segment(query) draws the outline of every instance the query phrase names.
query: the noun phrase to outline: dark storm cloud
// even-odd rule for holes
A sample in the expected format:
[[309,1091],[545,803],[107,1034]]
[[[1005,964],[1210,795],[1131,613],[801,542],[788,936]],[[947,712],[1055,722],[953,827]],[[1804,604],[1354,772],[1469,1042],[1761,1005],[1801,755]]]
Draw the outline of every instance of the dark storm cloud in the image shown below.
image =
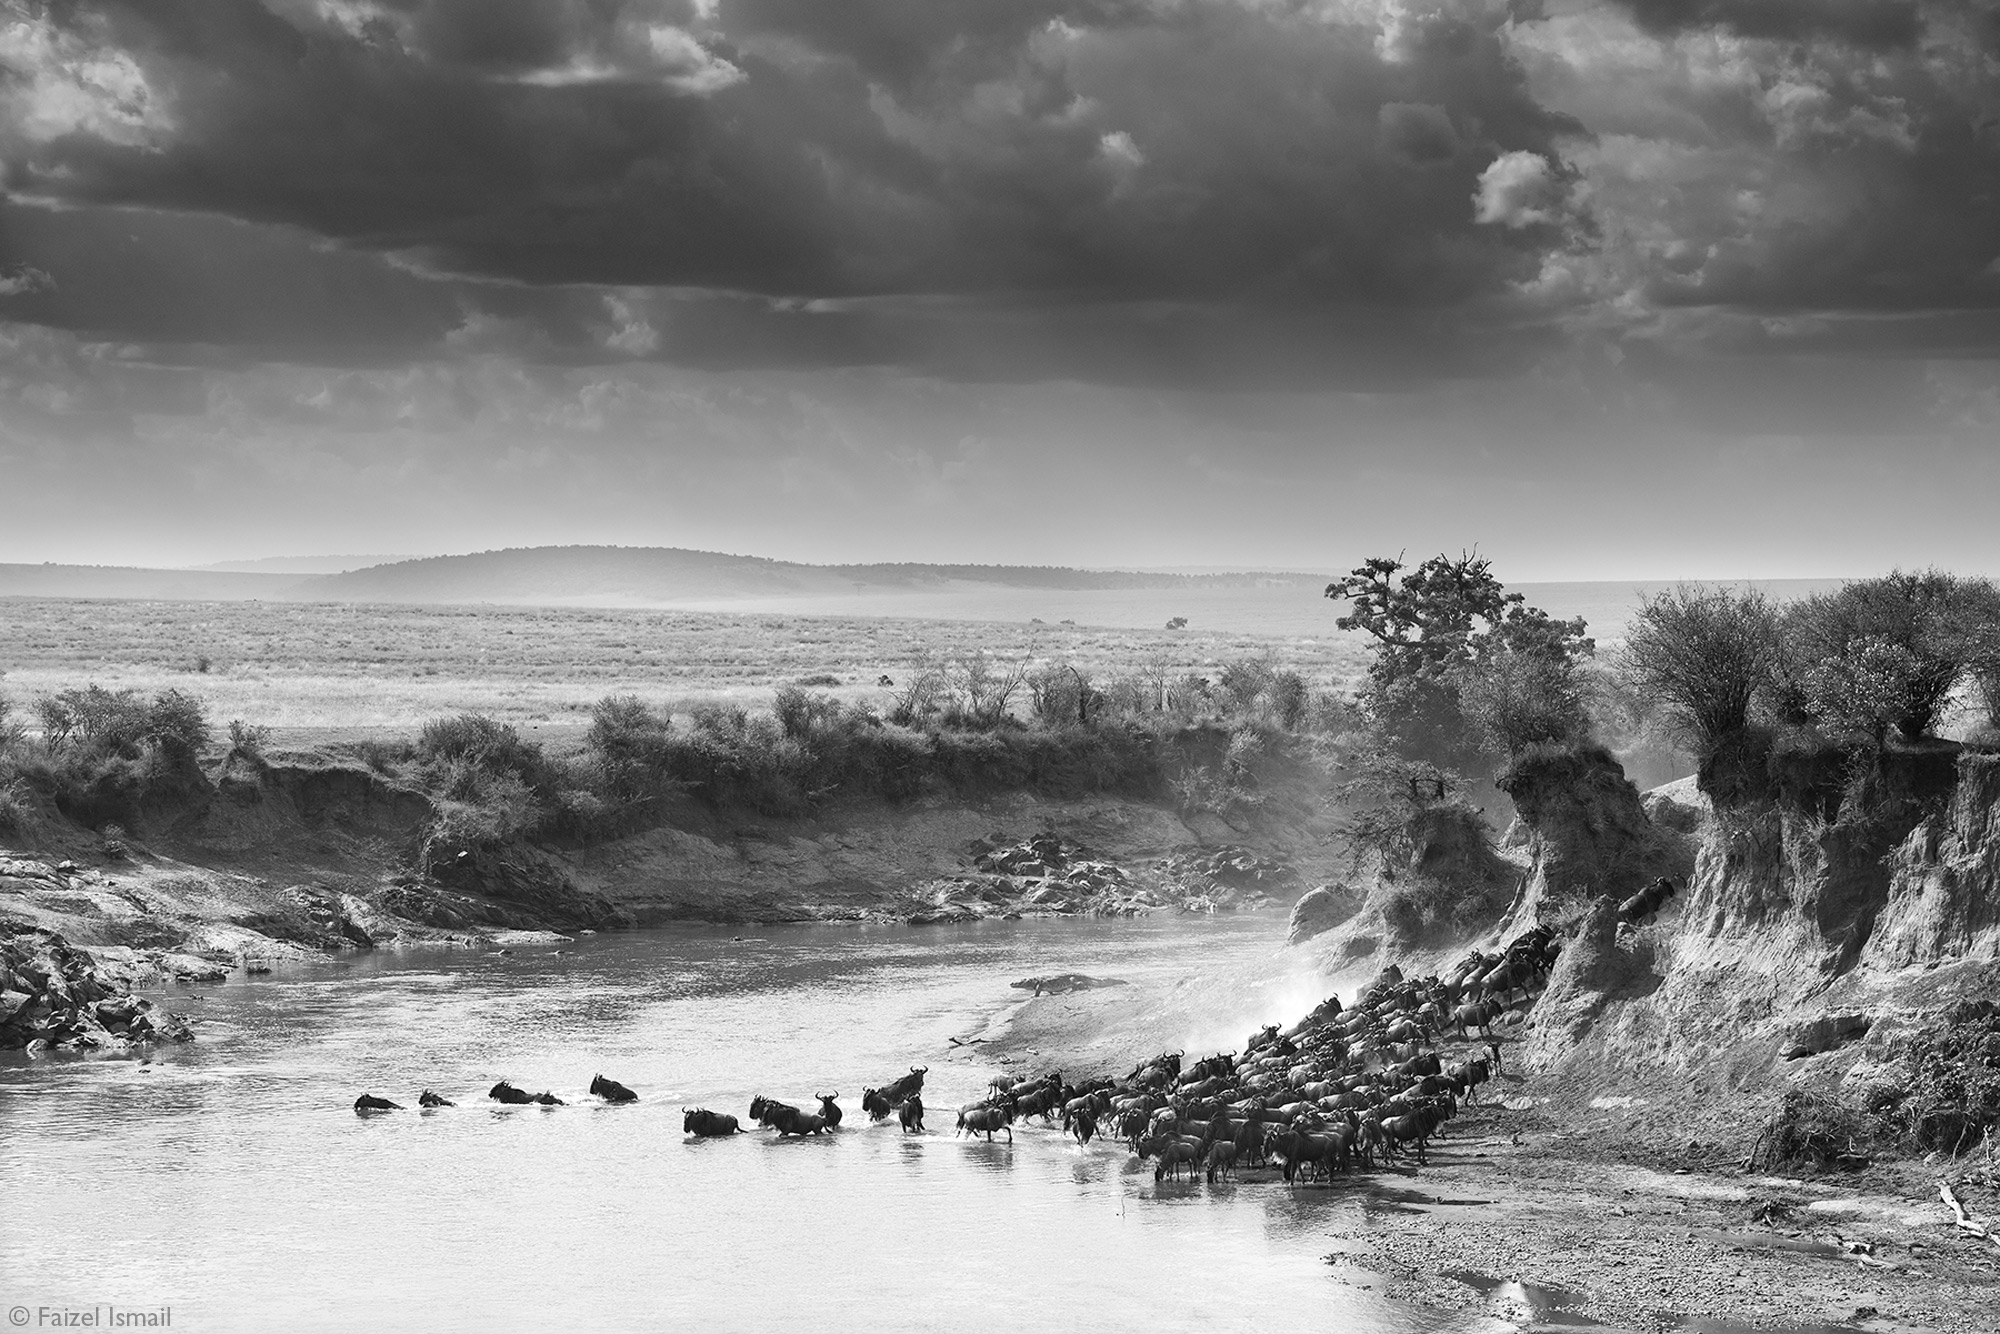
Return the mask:
[[948,73],[957,82],[1003,73],[1015,60],[1023,44],[1034,34],[1058,22],[1079,27],[1105,28],[1149,22],[1170,23],[1176,13],[1191,13],[1194,6],[1177,2],[1149,3],[1145,0],[1018,0],[1000,5],[987,0],[851,0],[836,5],[817,0],[720,0],[718,25],[747,39],[779,37],[797,40],[805,49],[852,62],[865,76],[905,89]]
[[[977,379],[1070,374],[1119,382],[1210,376],[1232,383],[1402,384],[1514,365],[1562,321],[1593,330],[1642,310],[1899,313],[1992,307],[2000,220],[1999,113],[1977,50],[1993,8],[1867,0],[1621,0],[1617,11],[1564,11],[1482,0],[1327,6],[1294,0],[377,0],[0,0],[19,16],[0,46],[0,167],[9,196],[61,207],[0,212],[0,316],[158,347],[178,342],[347,365],[477,350],[563,364],[653,360],[712,367],[896,365]],[[1580,22],[1616,25],[1616,42],[1565,49],[1531,81],[1520,50]]]
[[1918,0],[1620,0],[1642,27],[1658,33],[1721,28],[1742,37],[1791,41],[1826,38],[1873,50],[1905,49],[1915,44],[1923,27]]
[[1600,70],[1603,82],[1591,101],[1560,99],[1605,136],[1582,156],[1594,203],[1634,245],[1609,257],[1632,272],[1635,292],[1652,308],[1698,307],[1782,315],[1803,312],[1870,317],[1886,349],[1915,326],[1880,318],[2000,305],[2000,96],[1967,29],[1975,15],[1961,7],[1935,6],[1925,12],[1931,37],[1920,50],[1866,50],[1838,43],[1712,42],[1694,39],[1673,46],[1670,64],[1651,57]]
[[398,361],[434,346],[464,320],[465,303],[450,287],[396,269],[377,258],[318,244],[295,231],[255,226],[220,217],[95,208],[55,210],[0,201],[0,253],[15,255],[38,280],[11,284],[0,278],[0,317],[70,330],[88,339],[258,349],[258,356],[369,364]]
[[[288,225],[372,251],[404,251],[443,271],[519,281],[717,288],[782,296],[1025,291],[1088,292],[1125,299],[1244,293],[1392,302],[1458,300],[1534,270],[1533,241],[1473,223],[1468,205],[1482,167],[1509,150],[1553,154],[1570,125],[1536,106],[1506,50],[1499,16],[1416,14],[1388,41],[1370,24],[1328,22],[1298,6],[877,2],[856,7],[741,0],[704,19],[686,5],[401,3],[271,7],[248,0],[101,0],[49,12],[60,39],[85,57],[127,61],[142,82],[116,132],[16,134],[5,150],[11,191],[68,202],[185,210]],[[1380,112],[1386,102],[1435,109],[1421,140],[1382,134]]]

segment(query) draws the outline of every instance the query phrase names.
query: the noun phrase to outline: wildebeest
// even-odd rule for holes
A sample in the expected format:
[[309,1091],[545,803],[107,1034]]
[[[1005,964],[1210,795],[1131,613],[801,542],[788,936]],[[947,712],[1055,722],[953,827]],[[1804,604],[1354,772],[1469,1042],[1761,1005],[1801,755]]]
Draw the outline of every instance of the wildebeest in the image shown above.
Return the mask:
[[821,1134],[828,1128],[825,1118],[817,1114],[805,1113],[800,1108],[756,1095],[750,1106],[750,1116],[760,1124],[777,1131],[780,1137],[815,1135]]
[[426,1108],[455,1106],[457,1104],[426,1088],[421,1094],[419,1099],[420,1107]]
[[637,1101],[639,1096],[621,1083],[598,1074],[594,1077],[588,1092],[609,1102],[618,1103]]
[[820,1115],[829,1129],[837,1128],[843,1117],[843,1113],[834,1100],[840,1096],[837,1090],[830,1094],[814,1094],[821,1105]]
[[928,1067],[911,1066],[909,1073],[881,1088],[864,1089],[861,1105],[873,1121],[879,1122],[886,1119],[906,1099],[920,1092]]
[[702,1108],[684,1109],[684,1133],[703,1138],[725,1137],[743,1133],[736,1116],[718,1113]]
[[900,1124],[905,1133],[924,1133],[923,1119],[924,1108],[921,1098],[918,1094],[912,1093],[902,1101],[899,1111]]
[[1497,1003],[1489,1001],[1478,1001],[1460,1005],[1453,1012],[1452,1018],[1460,1037],[1466,1037],[1468,1028],[1487,1029],[1502,1011]]
[[357,1098],[354,1104],[354,1110],[358,1113],[372,1111],[401,1110],[401,1105],[375,1095],[364,1093]]
[[1088,1104],[1065,1110],[1064,1117],[1065,1128],[1072,1133],[1080,1145],[1087,1145],[1097,1132],[1097,1119]]
[[1199,1143],[1183,1138],[1176,1137],[1170,1139],[1160,1147],[1159,1162],[1155,1170],[1156,1182],[1170,1175],[1177,1175],[1179,1166],[1186,1163],[1191,1181],[1199,1167],[1202,1151]]
[[1205,1177],[1210,1184],[1214,1183],[1219,1171],[1225,1178],[1233,1172],[1238,1152],[1236,1145],[1230,1142],[1218,1141],[1209,1146],[1205,1162]]
[[554,1106],[566,1105],[561,1100],[548,1091],[532,1095],[513,1085],[505,1079],[495,1084],[486,1096],[507,1105],[535,1104]]
[[1618,915],[1622,921],[1635,924],[1642,923],[1656,914],[1675,893],[1675,886],[1670,878],[1661,877],[1619,904]]
[[1013,1118],[1011,1110],[1004,1106],[977,1106],[961,1111],[958,1116],[957,1133],[984,1133],[990,1143],[995,1130],[1005,1131],[1012,1142],[1011,1123]]

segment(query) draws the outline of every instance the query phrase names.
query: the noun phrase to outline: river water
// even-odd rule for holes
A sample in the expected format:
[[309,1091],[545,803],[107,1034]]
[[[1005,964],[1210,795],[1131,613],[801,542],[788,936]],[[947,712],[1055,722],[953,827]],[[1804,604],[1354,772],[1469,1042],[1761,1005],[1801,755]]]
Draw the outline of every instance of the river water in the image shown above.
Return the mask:
[[[1014,1145],[954,1138],[952,1105],[975,1098],[996,1068],[948,1040],[997,1030],[1021,976],[1073,970],[1134,980],[1135,1003],[1166,982],[1211,987],[1237,1043],[1282,995],[1309,995],[1271,961],[1279,927],[1271,920],[1156,918],[1119,922],[1028,921],[957,927],[688,929],[619,933],[513,953],[384,952],[166,996],[198,1019],[198,1042],[141,1059],[6,1056],[0,1066],[0,1304],[172,1308],[175,1330],[852,1329],[903,1331],[1017,1327],[1437,1334],[1492,1325],[1398,1306],[1343,1281],[1323,1259],[1330,1233],[1360,1217],[1355,1193],[1264,1185],[1160,1185],[1119,1146],[1078,1147],[1057,1129],[1018,1128]],[[796,1102],[837,1089],[848,1117],[837,1136],[781,1142],[765,1133],[690,1143],[680,1129],[684,1104],[742,1113],[758,1091]],[[885,1083],[914,1064],[927,1064],[928,1135],[868,1124],[857,1107],[864,1084]],[[483,1092],[500,1077],[569,1099],[568,1107],[498,1107]],[[584,1093],[599,1070],[639,1090],[640,1103],[606,1107]],[[412,1108],[361,1118],[350,1107],[364,1090]],[[458,1100],[456,1109],[414,1110],[424,1086]]]

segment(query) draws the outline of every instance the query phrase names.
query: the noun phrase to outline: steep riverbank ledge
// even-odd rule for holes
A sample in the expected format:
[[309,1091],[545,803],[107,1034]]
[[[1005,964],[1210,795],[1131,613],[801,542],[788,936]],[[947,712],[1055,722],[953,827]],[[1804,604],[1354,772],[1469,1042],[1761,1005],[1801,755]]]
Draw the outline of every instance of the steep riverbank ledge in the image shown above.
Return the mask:
[[1336,867],[1326,841],[1330,818],[1297,775],[1273,774],[1269,807],[1232,824],[1154,793],[1047,796],[1028,791],[848,801],[783,818],[682,793],[645,805],[645,821],[583,839],[465,836],[462,806],[363,754],[335,751],[253,753],[235,748],[204,763],[154,764],[142,788],[111,793],[94,806],[87,791],[15,788],[11,825],[0,826],[0,939],[47,932],[142,987],[255,975],[275,962],[397,946],[466,947],[521,931],[570,932],[673,923],[927,923],[1042,916],[1277,910]]

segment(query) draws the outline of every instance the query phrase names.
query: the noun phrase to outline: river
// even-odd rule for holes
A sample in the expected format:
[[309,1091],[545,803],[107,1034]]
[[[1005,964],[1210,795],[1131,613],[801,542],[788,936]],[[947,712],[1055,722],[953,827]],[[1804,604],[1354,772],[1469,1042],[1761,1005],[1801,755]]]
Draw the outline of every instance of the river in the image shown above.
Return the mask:
[[[1078,1147],[1058,1129],[1019,1127],[1014,1145],[954,1138],[952,1105],[975,1098],[997,1067],[949,1040],[998,1031],[1022,975],[1075,971],[1130,979],[1136,1004],[1166,985],[1209,987],[1243,1037],[1262,1010],[1310,989],[1274,962],[1272,919],[1159,917],[1116,922],[1027,921],[955,927],[676,929],[604,935],[512,953],[385,951],[167,995],[197,1020],[198,1042],[141,1058],[0,1057],[0,1301],[11,1307],[171,1307],[174,1330],[462,1329],[945,1330],[1003,1327],[1434,1334],[1482,1325],[1394,1304],[1344,1282],[1322,1259],[1331,1231],[1363,1220],[1360,1193],[1260,1185],[1160,1185],[1118,1145]],[[757,1091],[795,1102],[836,1089],[848,1118],[834,1137],[780,1142],[765,1133],[694,1143],[682,1136],[681,1107],[700,1104],[739,1115]],[[886,1082],[914,1064],[929,1065],[927,1135],[867,1124],[858,1107],[863,1085]],[[498,1107],[483,1094],[500,1077],[568,1099],[567,1107]],[[584,1092],[600,1070],[641,1092],[634,1105],[603,1106]],[[350,1104],[364,1090],[407,1104],[409,1111],[357,1117]],[[458,1100],[455,1109],[414,1110],[425,1086]]]

